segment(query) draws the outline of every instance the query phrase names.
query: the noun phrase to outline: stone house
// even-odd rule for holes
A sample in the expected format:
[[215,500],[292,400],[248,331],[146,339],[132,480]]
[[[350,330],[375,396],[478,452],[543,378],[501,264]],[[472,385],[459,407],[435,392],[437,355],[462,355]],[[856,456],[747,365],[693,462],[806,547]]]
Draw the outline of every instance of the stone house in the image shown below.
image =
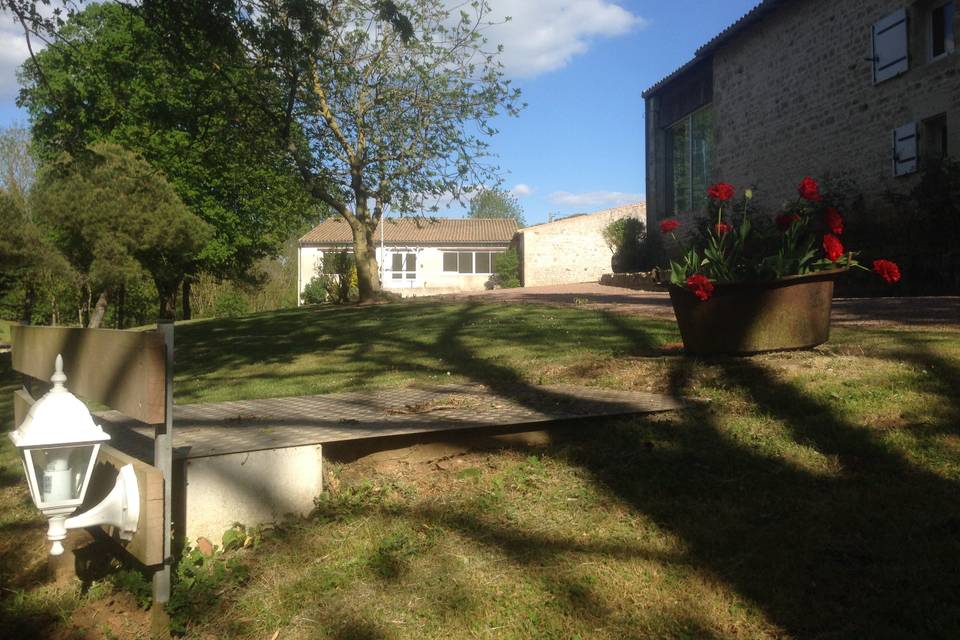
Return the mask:
[[706,187],[720,179],[740,187],[755,185],[763,202],[771,208],[796,195],[796,185],[802,176],[841,176],[855,181],[873,211],[884,206],[883,191],[909,191],[924,161],[960,154],[960,57],[956,53],[960,14],[955,0],[766,0],[697,50],[692,60],[644,92],[646,120],[646,192],[654,219],[700,211],[706,204]]
[[[485,289],[490,281],[495,256],[506,251],[517,230],[516,221],[511,219],[439,219],[389,218],[379,225],[374,236],[379,242],[376,258],[381,271],[380,278],[385,289],[405,296],[428,295]],[[352,231],[341,217],[332,217],[322,222],[299,240],[298,259],[298,292],[302,294],[307,284],[322,271],[330,272],[330,262],[324,263],[324,256],[345,251],[353,253]]]
[[521,281],[524,286],[535,286],[589,282],[598,282],[602,275],[611,271],[612,252],[603,237],[603,230],[613,221],[628,217],[646,220],[646,209],[644,203],[639,203],[587,214],[577,214],[554,221],[531,226],[518,231],[515,244],[521,257]]

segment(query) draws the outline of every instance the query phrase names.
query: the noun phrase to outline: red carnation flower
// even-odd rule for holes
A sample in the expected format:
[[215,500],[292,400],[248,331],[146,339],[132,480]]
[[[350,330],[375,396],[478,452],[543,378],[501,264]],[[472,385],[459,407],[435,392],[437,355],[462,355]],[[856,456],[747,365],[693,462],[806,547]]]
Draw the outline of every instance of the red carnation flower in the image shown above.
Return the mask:
[[801,198],[809,201],[818,202],[824,198],[819,192],[819,185],[813,178],[805,176],[798,187],[798,192]]
[[826,227],[835,235],[839,236],[843,234],[844,230],[844,219],[836,209],[832,207],[827,207],[824,212],[823,220]]
[[708,188],[707,193],[710,198],[716,200],[724,202],[729,200],[734,196],[735,188],[730,183],[719,182]]
[[726,223],[721,222],[713,226],[715,231],[718,236],[724,235],[732,230],[732,226]]
[[782,213],[776,216],[775,220],[778,227],[782,232],[786,232],[791,227],[793,223],[800,220],[800,215],[793,213]]
[[838,238],[834,235],[829,233],[824,235],[822,245],[828,259],[835,263],[844,253],[844,247]]
[[660,229],[663,234],[670,233],[677,229],[681,225],[678,221],[674,219],[665,219],[660,222]]
[[710,279],[702,274],[694,274],[686,279],[686,285],[695,296],[703,302],[709,299],[714,290],[714,286]]
[[884,259],[878,259],[873,262],[873,270],[890,285],[900,281],[901,275],[898,265],[891,261]]

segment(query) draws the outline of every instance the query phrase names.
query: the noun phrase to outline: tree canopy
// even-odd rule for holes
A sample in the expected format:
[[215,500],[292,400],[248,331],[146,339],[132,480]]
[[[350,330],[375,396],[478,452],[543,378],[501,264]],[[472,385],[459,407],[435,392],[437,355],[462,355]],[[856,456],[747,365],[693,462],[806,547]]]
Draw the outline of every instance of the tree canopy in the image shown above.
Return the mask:
[[[136,151],[165,174],[184,203],[214,229],[197,257],[198,269],[223,277],[243,278],[258,259],[275,254],[290,235],[317,214],[283,142],[273,132],[273,124],[251,98],[279,101],[278,84],[243,61],[229,59],[242,53],[218,42],[173,38],[146,23],[148,7],[111,4],[92,5],[71,16],[58,31],[56,41],[23,66],[19,103],[28,110],[37,151],[48,162],[62,152],[77,153],[95,142],[110,141]],[[192,4],[171,2],[170,7]]]
[[100,143],[75,154],[65,154],[42,169],[33,198],[33,206],[37,218],[50,233],[54,243],[78,273],[79,284],[91,295],[100,294],[99,307],[105,307],[109,291],[133,277],[141,268],[150,274],[158,292],[161,317],[173,318],[177,289],[185,274],[191,272],[212,233],[210,226],[189,210],[163,175],[137,154],[111,143]]
[[511,193],[498,188],[492,188],[481,190],[470,199],[468,215],[472,218],[503,218],[516,220],[519,227],[526,226],[522,209],[516,196]]

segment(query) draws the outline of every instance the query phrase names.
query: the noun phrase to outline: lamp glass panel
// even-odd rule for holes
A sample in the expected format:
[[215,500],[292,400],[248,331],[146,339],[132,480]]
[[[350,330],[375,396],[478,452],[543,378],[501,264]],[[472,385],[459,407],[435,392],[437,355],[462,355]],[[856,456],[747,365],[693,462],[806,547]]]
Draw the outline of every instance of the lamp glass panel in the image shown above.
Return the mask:
[[38,495],[39,506],[48,506],[80,499],[84,483],[95,445],[86,443],[85,445],[35,449],[31,451]]

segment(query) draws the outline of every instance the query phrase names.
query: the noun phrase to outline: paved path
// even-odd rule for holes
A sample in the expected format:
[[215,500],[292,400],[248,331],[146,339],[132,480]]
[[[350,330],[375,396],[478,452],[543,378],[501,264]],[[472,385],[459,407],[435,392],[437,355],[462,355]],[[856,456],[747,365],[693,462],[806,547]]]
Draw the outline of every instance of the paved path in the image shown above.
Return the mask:
[[[178,405],[174,409],[175,458],[192,458],[295,446],[333,443],[435,432],[471,429],[542,427],[543,423],[589,417],[656,413],[681,408],[682,401],[669,396],[633,391],[620,391],[570,385],[525,386],[497,392],[483,384],[418,386],[299,397]],[[97,415],[114,440],[112,444],[136,457],[149,456],[152,448],[153,429],[129,420],[117,412],[109,411]]]
[[[662,292],[640,291],[591,283],[574,284],[499,290],[440,296],[444,300],[473,300],[485,302],[520,302],[585,307],[673,320],[674,316],[668,293]],[[960,326],[960,297],[919,297],[915,298],[883,298],[835,299],[832,317],[833,325],[876,326],[894,325],[933,326]]]

